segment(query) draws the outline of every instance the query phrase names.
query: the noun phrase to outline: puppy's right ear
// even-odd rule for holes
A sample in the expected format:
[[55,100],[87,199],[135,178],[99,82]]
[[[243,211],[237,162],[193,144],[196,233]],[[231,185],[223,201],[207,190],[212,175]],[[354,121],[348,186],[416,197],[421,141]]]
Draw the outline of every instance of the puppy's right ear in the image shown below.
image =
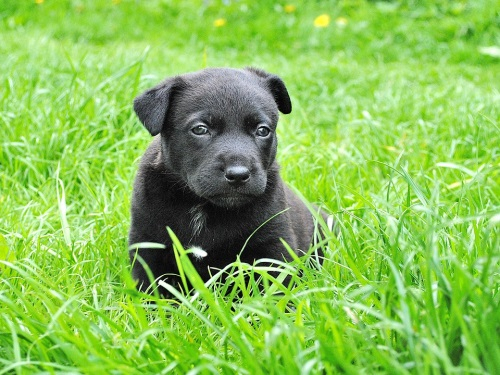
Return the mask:
[[139,119],[152,136],[159,134],[163,128],[169,105],[171,101],[172,95],[178,85],[178,81],[177,76],[166,80],[155,87],[141,94],[134,99],[134,109]]

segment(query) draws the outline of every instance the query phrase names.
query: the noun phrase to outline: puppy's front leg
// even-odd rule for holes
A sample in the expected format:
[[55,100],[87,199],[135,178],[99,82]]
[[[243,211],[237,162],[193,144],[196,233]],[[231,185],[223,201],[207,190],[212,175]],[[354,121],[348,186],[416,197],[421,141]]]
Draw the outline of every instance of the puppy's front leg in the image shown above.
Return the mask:
[[[138,289],[143,292],[151,292],[151,281],[146,270],[143,265],[144,262],[152,274],[153,278],[153,281],[161,280],[176,287],[179,281],[175,274],[175,267],[172,265],[167,256],[169,249],[145,248],[141,248],[133,249],[129,251],[130,260],[132,264],[132,276],[137,282]],[[168,295],[167,290],[161,286],[157,286],[161,295],[166,296]]]

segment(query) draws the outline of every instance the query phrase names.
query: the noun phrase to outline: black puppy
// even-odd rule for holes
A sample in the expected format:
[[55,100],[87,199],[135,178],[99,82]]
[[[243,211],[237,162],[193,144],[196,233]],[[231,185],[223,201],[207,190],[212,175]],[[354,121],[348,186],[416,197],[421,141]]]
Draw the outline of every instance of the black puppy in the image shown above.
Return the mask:
[[[287,261],[291,258],[280,240],[285,240],[300,256],[310,248],[315,230],[313,217],[307,207],[281,180],[275,159],[277,146],[276,129],[279,111],[285,114],[291,113],[291,102],[285,85],[279,77],[254,68],[243,69],[215,68],[170,78],[140,95],[134,100],[134,110],[148,131],[155,137],[142,159],[135,182],[132,200],[132,220],[128,244],[153,242],[165,245],[165,249],[138,248],[130,251],[130,258],[133,262],[138,254],[145,261],[155,277],[177,287],[179,279],[171,241],[166,229],[170,227],[185,247],[199,247],[206,251],[206,258],[193,258],[193,263],[204,280],[208,279],[212,269],[221,269],[236,259],[239,254],[242,261],[252,263],[261,257]],[[146,290],[151,284],[141,263],[135,260],[132,272],[140,290]],[[255,234],[250,236],[261,225]]]

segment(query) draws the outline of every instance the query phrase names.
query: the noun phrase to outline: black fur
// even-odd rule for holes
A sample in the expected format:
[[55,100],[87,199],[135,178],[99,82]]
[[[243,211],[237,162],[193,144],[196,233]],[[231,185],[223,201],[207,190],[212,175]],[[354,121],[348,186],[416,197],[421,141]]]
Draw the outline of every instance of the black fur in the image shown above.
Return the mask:
[[[299,255],[308,250],[313,238],[314,226],[312,215],[301,200],[284,184],[279,175],[279,168],[275,160],[277,144],[276,131],[278,112],[291,113],[291,103],[286,87],[279,77],[254,68],[240,70],[224,68],[204,70],[168,79],[137,97],[134,102],[134,108],[140,120],[152,135],[156,136],[142,158],[135,182],[132,200],[132,221],[129,236],[129,245],[144,242],[154,242],[166,245],[166,249],[142,249],[129,251],[131,261],[138,255],[144,259],[155,277],[177,286],[179,279],[171,242],[165,227],[170,227],[185,247],[198,246],[209,254],[203,259],[193,258],[193,263],[204,280],[209,278],[210,268],[219,269],[234,261],[239,253],[242,261],[250,263],[259,258],[291,260],[279,238],[283,238]],[[151,285],[141,263],[135,261],[133,265],[133,277],[138,280],[138,289],[145,290]],[[261,228],[251,237],[242,253],[241,249],[252,233],[262,224],[285,209]]]

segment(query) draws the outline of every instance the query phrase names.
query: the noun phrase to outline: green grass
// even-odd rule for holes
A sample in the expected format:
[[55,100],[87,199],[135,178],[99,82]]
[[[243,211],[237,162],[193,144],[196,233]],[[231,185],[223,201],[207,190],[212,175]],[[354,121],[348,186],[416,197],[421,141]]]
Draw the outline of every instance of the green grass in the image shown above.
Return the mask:
[[[481,52],[480,47],[500,46],[500,4],[496,0],[458,1],[297,1],[294,13],[284,12],[286,2],[260,1],[103,1],[6,1],[0,10],[0,334],[0,374],[60,373],[91,374],[197,373],[280,374],[306,373],[497,374],[500,370],[500,71],[499,58]],[[131,103],[136,94],[170,75],[212,66],[257,66],[280,75],[290,89],[294,110],[279,121],[279,158],[284,179],[311,201],[323,204],[338,220],[340,235],[327,237],[324,267],[299,260],[287,269],[296,282],[286,290],[260,265],[233,264],[233,276],[224,284],[200,282],[181,248],[176,249],[185,273],[196,288],[196,295],[178,296],[180,302],[146,298],[135,291],[128,262],[126,238],[129,224],[129,199],[137,163],[150,138],[133,114]],[[246,273],[260,274],[267,285],[262,296],[242,281]],[[314,28],[314,18],[325,13],[332,17],[328,28]],[[213,21],[226,18],[226,26],[216,28]],[[335,23],[339,16],[348,20],[345,26]]]

